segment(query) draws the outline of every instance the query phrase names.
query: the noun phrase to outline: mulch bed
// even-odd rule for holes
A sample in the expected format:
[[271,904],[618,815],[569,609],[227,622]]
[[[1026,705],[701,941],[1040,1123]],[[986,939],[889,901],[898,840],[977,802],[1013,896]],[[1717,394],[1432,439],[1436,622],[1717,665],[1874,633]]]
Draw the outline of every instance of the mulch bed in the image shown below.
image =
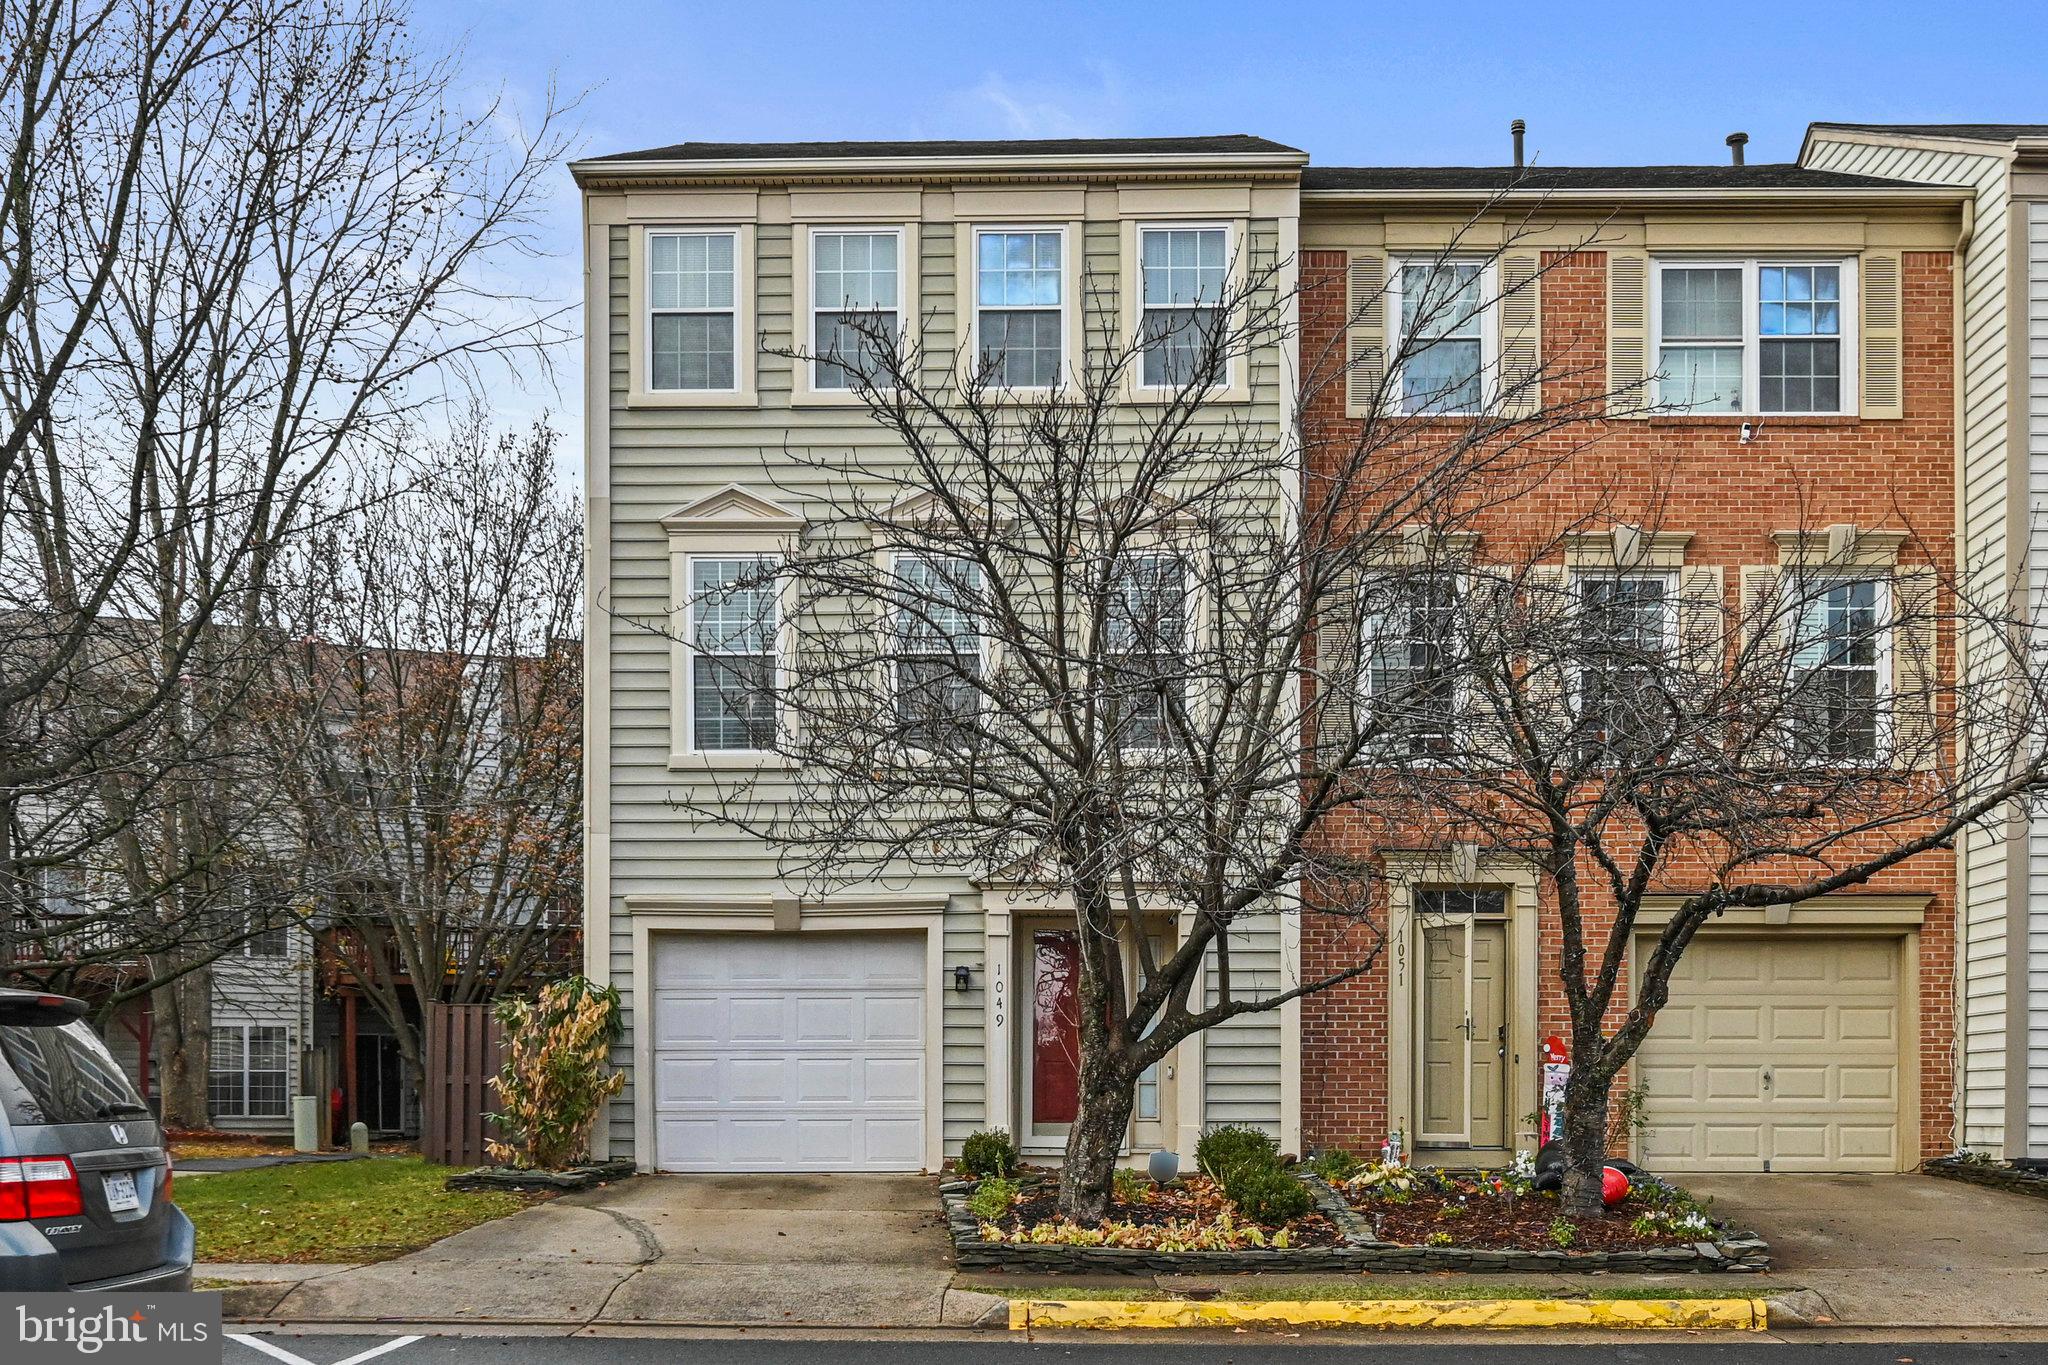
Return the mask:
[[[1134,1203],[1113,1198],[1109,1222],[1154,1226],[1198,1218],[1211,1220],[1228,1205],[1214,1184],[1206,1176],[1192,1175],[1165,1186],[1148,1187],[1146,1198]],[[1057,1179],[1048,1179],[1026,1187],[1013,1211],[999,1223],[1006,1232],[1059,1220]],[[1287,1227],[1292,1244],[1298,1247],[1338,1246],[1344,1241],[1340,1230],[1321,1213],[1311,1212],[1283,1225],[1256,1224],[1269,1233]]]
[[[1464,1195],[1417,1191],[1403,1204],[1360,1191],[1344,1190],[1346,1200],[1376,1225],[1381,1240],[1421,1247],[1433,1233],[1448,1233],[1455,1246],[1478,1249],[1548,1250],[1558,1247],[1551,1237],[1552,1222],[1561,1214],[1557,1199],[1545,1194],[1531,1194],[1512,1199],[1481,1193]],[[1568,1251],[1625,1251],[1690,1245],[1699,1240],[1666,1228],[1646,1237],[1634,1232],[1630,1223],[1649,1206],[1630,1198],[1601,1217],[1573,1220],[1577,1233]],[[1462,1207],[1466,1212],[1444,1217],[1446,1208]]]

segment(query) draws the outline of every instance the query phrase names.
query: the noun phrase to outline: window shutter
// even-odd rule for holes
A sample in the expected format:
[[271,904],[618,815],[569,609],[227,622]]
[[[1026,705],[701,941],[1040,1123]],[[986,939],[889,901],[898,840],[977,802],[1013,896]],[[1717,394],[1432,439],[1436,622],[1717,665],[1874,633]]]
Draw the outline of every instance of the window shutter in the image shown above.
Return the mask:
[[1780,597],[1782,570],[1777,565],[1752,565],[1741,568],[1739,611],[1741,636],[1735,683],[1740,704],[1754,713],[1740,719],[1758,728],[1752,734],[1754,758],[1765,763],[1782,762],[1786,756],[1783,742],[1788,721],[1791,682],[1785,648],[1787,626]]
[[[1540,649],[1540,656],[1530,657],[1521,683],[1527,704],[1526,713],[1539,728],[1542,743],[1556,749],[1572,724],[1571,702],[1576,680],[1571,676],[1580,655],[1574,635],[1578,629],[1572,585],[1562,564],[1541,564],[1528,567],[1524,579],[1526,633],[1533,654]],[[1555,641],[1551,648],[1541,649],[1540,641]],[[1526,741],[1517,741],[1512,747],[1519,750]]]
[[1641,416],[1649,405],[1648,257],[1640,252],[1614,251],[1609,253],[1607,356],[1608,360],[1608,415],[1620,417]]
[[1357,622],[1358,575],[1348,569],[1337,578],[1317,615],[1316,652],[1316,707],[1317,747],[1327,761],[1334,761],[1338,752],[1352,741],[1356,732],[1355,699],[1359,696]]
[[1904,764],[1920,768],[1933,768],[1939,756],[1935,751],[1935,705],[1940,687],[1936,669],[1937,583],[1932,571],[1909,570],[1898,573],[1892,581],[1894,623],[1890,683],[1894,752]]
[[1376,252],[1352,252],[1349,257],[1347,280],[1347,329],[1346,414],[1355,417],[1369,416],[1378,401],[1385,367],[1385,326],[1386,256]]
[[1540,408],[1539,261],[1533,252],[1504,254],[1501,265],[1500,342],[1501,415],[1512,418],[1527,418]]
[[1700,680],[1699,694],[1687,700],[1697,701],[1710,694],[1726,668],[1725,634],[1724,573],[1719,565],[1689,565],[1678,575],[1676,621],[1679,668]]
[[1860,413],[1866,419],[1897,419],[1903,417],[1901,256],[1894,252],[1868,252],[1862,257],[1859,278],[1860,320]]

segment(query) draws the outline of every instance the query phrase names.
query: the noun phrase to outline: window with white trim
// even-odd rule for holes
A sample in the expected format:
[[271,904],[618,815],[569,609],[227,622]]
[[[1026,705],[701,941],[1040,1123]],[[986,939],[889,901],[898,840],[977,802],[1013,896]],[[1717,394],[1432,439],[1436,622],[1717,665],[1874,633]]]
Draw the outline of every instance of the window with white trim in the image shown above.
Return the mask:
[[1790,699],[1786,715],[1792,752],[1804,759],[1865,761],[1878,759],[1884,748],[1884,713],[1889,700],[1890,639],[1886,624],[1888,585],[1878,578],[1851,578],[1791,584]]
[[1108,678],[1105,700],[1112,732],[1123,749],[1156,750],[1167,746],[1174,704],[1182,699],[1190,612],[1185,565],[1177,555],[1157,553],[1136,553],[1123,556],[1117,565],[1105,619],[1105,672]]
[[1652,314],[1658,362],[1657,405],[1690,413],[1839,414],[1852,410],[1854,374],[1848,339],[1853,333],[1855,266],[1850,260],[1790,261],[1753,258],[1731,261],[1658,261]]
[[1580,723],[1587,742],[1597,751],[1625,753],[1632,745],[1662,732],[1663,722],[1657,709],[1664,664],[1671,655],[1675,634],[1676,595],[1671,577],[1665,574],[1625,574],[1593,572],[1577,578],[1580,623],[1578,692]]
[[1458,609],[1459,581],[1454,574],[1432,571],[1389,574],[1367,585],[1369,595],[1359,658],[1369,719],[1387,746],[1418,755],[1448,748],[1456,728],[1456,688],[1448,657]]
[[[1141,226],[1138,230],[1141,312],[1140,317],[1141,385],[1153,388],[1178,388],[1200,378],[1213,385],[1224,382],[1221,359],[1210,354],[1220,327],[1227,283],[1229,235],[1222,226]],[[1206,361],[1213,372],[1204,376],[1197,371]]]
[[689,561],[689,644],[688,709],[690,746],[697,752],[766,752],[774,749],[776,716],[774,696],[778,612],[774,560],[760,555],[692,556]]
[[1487,377],[1497,343],[1490,304],[1491,269],[1485,261],[1450,258],[1395,260],[1387,298],[1398,370],[1392,390],[1399,411],[1404,414],[1467,415],[1483,411],[1488,389]]
[[975,231],[975,317],[977,356],[987,378],[1001,386],[1014,389],[1049,388],[1060,382],[1064,352],[1065,321],[1064,232],[1048,229],[984,229]]
[[982,639],[976,624],[982,585],[980,566],[963,559],[902,554],[893,561],[898,597],[894,611],[893,641],[896,713],[904,732],[925,747],[938,747],[972,723],[981,708],[977,684],[982,672]]
[[900,336],[900,279],[902,234],[895,230],[816,230],[811,235],[813,387],[818,390],[853,390],[857,375],[871,382],[881,369],[883,338],[892,347]]
[[650,231],[646,239],[649,358],[648,388],[652,391],[733,392],[738,386],[736,291],[738,234],[731,231],[689,232]]
[[208,1089],[209,1111],[216,1117],[253,1118],[282,1118],[288,1113],[290,1089],[290,1032],[282,1026],[230,1025],[213,1027],[210,1034]]

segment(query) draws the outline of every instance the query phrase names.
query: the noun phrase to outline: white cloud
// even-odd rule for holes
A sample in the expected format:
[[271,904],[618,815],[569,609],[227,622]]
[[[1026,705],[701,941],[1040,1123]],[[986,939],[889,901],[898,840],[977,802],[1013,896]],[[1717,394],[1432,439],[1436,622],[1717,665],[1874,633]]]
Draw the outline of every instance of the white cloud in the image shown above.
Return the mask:
[[1112,134],[1128,126],[1129,99],[1119,75],[1107,63],[1091,62],[1083,67],[1089,79],[1080,83],[1017,81],[994,71],[952,99],[962,119],[990,135],[1018,138],[1099,136]]

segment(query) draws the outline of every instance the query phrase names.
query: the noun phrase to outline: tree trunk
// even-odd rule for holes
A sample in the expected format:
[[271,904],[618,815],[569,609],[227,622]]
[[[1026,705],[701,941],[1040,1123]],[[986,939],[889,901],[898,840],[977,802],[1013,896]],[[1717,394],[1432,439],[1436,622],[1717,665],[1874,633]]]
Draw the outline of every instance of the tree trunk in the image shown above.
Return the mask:
[[1565,1090],[1563,1139],[1565,1163],[1560,1202],[1564,1214],[1573,1217],[1597,1217],[1604,1212],[1603,1173],[1607,1155],[1607,1118],[1610,1084],[1592,1067],[1575,1062]]
[[1111,1073],[1091,1077],[1085,1062],[1078,1111],[1070,1128],[1060,1180],[1060,1212],[1077,1223],[1093,1224],[1109,1217],[1115,1166],[1126,1137],[1135,1101],[1134,1081]]
[[211,971],[206,967],[183,974],[152,992],[154,1027],[159,1047],[158,1074],[162,1121],[166,1126],[189,1129],[204,1129],[210,1127],[209,1074],[211,1015]]

